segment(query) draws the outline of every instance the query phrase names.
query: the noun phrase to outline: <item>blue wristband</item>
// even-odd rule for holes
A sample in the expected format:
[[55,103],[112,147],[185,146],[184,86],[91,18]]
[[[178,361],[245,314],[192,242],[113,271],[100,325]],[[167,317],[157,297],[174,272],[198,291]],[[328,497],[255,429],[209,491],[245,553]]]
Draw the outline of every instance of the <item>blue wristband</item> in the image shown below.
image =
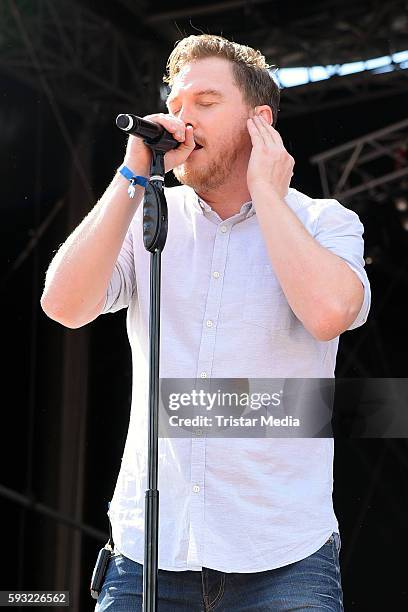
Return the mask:
[[122,165],[118,170],[121,175],[125,178],[131,182],[128,189],[129,197],[132,198],[134,197],[135,189],[135,185],[140,185],[145,189],[149,182],[147,178],[139,175],[135,175],[126,165]]

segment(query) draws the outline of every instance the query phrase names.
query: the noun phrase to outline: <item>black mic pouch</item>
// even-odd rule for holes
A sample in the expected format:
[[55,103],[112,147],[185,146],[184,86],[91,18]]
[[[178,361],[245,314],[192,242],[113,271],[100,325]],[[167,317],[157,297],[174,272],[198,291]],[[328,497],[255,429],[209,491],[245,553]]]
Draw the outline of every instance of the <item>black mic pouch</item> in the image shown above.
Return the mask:
[[97,599],[102,588],[106,573],[107,568],[114,551],[114,545],[110,520],[109,521],[109,539],[103,548],[99,551],[98,555],[91,578],[90,589],[91,596],[95,599]]

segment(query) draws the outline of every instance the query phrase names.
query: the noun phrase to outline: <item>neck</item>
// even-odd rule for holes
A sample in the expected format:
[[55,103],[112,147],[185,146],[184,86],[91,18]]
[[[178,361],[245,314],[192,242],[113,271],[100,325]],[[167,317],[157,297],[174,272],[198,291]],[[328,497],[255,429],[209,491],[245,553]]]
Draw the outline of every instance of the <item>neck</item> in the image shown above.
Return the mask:
[[223,185],[219,189],[207,192],[203,191],[197,192],[197,195],[210,205],[213,210],[217,213],[223,221],[239,212],[243,204],[251,200],[251,197],[247,188],[240,190],[235,187],[230,189]]
[[230,174],[225,182],[217,188],[208,190],[202,189],[196,191],[197,195],[210,205],[213,210],[224,220],[239,212],[243,204],[251,200],[251,196],[248,189],[246,178],[247,161],[243,168],[236,168],[235,172]]

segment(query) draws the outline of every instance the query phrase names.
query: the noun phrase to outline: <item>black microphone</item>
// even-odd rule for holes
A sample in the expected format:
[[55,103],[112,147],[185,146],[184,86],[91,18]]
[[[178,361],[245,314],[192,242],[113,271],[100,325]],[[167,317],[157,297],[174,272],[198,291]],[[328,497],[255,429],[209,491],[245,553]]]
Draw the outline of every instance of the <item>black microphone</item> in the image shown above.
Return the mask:
[[116,119],[116,125],[122,130],[134,136],[142,138],[147,145],[151,145],[164,151],[173,149],[179,146],[180,142],[175,139],[164,127],[160,125],[132,114],[119,114]]

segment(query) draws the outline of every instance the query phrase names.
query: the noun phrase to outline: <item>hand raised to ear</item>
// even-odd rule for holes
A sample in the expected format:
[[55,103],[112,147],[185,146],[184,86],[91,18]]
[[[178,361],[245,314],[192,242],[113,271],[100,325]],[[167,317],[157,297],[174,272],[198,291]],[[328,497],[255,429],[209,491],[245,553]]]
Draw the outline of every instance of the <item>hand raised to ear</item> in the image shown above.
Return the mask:
[[252,144],[252,150],[248,165],[247,176],[247,181],[249,192],[253,195],[254,190],[258,187],[267,188],[275,192],[282,198],[287,195],[291,179],[295,162],[294,158],[288,153],[278,132],[259,114],[251,118],[248,118],[247,125]]

